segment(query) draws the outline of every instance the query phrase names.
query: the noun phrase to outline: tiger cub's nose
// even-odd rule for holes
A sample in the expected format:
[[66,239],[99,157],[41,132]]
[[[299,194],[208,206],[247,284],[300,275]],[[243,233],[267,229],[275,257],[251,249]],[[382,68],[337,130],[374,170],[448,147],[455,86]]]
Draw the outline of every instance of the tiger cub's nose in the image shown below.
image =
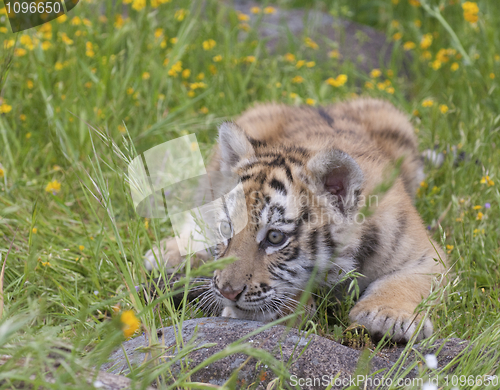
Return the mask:
[[243,288],[237,289],[233,289],[230,285],[226,285],[222,288],[217,287],[217,288],[222,295],[226,298],[232,301],[237,301],[240,295],[244,290],[246,286],[241,287]]

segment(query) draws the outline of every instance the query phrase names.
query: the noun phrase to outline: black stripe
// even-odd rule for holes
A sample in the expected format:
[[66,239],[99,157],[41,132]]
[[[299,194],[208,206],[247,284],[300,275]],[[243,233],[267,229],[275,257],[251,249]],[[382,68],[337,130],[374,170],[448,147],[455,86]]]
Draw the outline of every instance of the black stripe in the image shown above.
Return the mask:
[[361,244],[358,248],[357,252],[355,256],[355,260],[357,261],[358,265],[361,265],[375,254],[379,248],[380,244],[380,231],[377,225],[367,225],[364,233],[361,238]]
[[266,142],[259,140],[257,140],[251,137],[247,136],[248,141],[249,141],[254,148],[259,147],[264,147],[266,146]]
[[282,263],[278,263],[277,267],[281,270],[286,272],[295,277],[296,275],[297,277],[297,272],[293,270],[288,269],[286,265]]
[[314,261],[317,254],[317,238],[318,232],[315,228],[314,230],[312,230],[308,237],[307,242],[311,256],[311,257]]
[[300,253],[300,247],[298,246],[296,246],[292,248],[288,247],[286,247],[291,249],[288,249],[292,251],[289,257],[284,260],[288,262],[291,261],[297,259]]
[[397,248],[398,250],[398,245],[401,239],[401,238],[405,232],[407,224],[407,219],[405,215],[404,214],[400,214],[397,219],[398,223],[395,232],[394,240],[392,246],[392,252],[396,252]]
[[332,126],[334,122],[334,119],[321,107],[320,106],[317,110],[320,116],[326,121],[329,126]]
[[277,191],[281,192],[282,194],[287,195],[287,191],[285,185],[280,181],[274,178],[273,178],[269,184],[269,186]]
[[325,225],[323,228],[324,244],[324,245],[328,247],[332,252],[336,250],[338,245],[336,241],[334,241],[331,235],[331,233],[329,229],[329,225]]
[[378,136],[382,138],[391,140],[397,143],[398,144],[406,147],[415,149],[417,147],[416,146],[412,139],[408,138],[406,135],[399,131],[392,129],[386,129],[379,132],[375,133],[377,137]]

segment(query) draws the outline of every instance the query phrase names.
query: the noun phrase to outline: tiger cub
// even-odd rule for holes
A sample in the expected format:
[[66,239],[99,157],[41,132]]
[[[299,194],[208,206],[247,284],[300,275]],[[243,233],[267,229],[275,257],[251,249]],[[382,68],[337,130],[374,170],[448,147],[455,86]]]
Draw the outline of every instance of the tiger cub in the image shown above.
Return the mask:
[[[322,108],[294,107],[278,104],[262,104],[248,110],[235,122],[226,122],[220,126],[217,150],[209,168],[213,170],[230,171],[238,175],[244,190],[248,223],[239,233],[229,236],[215,247],[215,257],[235,256],[237,260],[223,269],[215,271],[210,288],[215,303],[224,308],[222,316],[264,321],[271,321],[294,310],[313,272],[317,272],[317,283],[332,287],[348,272],[354,270],[362,274],[357,280],[362,295],[349,314],[350,320],[364,326],[375,338],[387,334],[396,342],[406,342],[415,334],[421,318],[415,312],[417,305],[429,294],[435,276],[445,272],[445,254],[429,236],[413,204],[413,198],[423,177],[422,164],[412,126],[405,115],[388,102],[372,99],[363,98]],[[182,262],[175,239],[161,241],[160,250],[149,251],[144,258],[147,266],[164,260],[171,269]],[[427,318],[415,336],[419,340],[432,334],[434,325]],[[400,172],[386,191],[379,190],[394,172]],[[221,218],[220,228],[231,232],[231,221]],[[204,251],[193,260],[194,264],[209,257]],[[399,163],[399,171],[394,168]]]

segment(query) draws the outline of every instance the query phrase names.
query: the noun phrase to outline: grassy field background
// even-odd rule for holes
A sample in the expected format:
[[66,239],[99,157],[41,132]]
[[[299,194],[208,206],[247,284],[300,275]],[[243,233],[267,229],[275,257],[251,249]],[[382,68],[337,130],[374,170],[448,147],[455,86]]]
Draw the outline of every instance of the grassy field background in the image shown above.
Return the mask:
[[[291,40],[284,53],[268,53],[248,15],[239,14],[213,0],[204,2],[168,0],[83,1],[67,16],[28,31],[12,34],[2,8],[0,32],[2,71],[0,106],[0,235],[0,354],[13,356],[0,370],[0,388],[18,388],[20,381],[49,388],[91,388],[78,373],[104,362],[112,350],[124,340],[122,313],[131,309],[140,322],[140,331],[154,336],[156,328],[180,322],[194,314],[184,308],[175,311],[167,298],[158,305],[142,303],[133,287],[149,279],[142,265],[142,255],[158,238],[172,234],[167,221],[138,218],[131,202],[125,174],[128,160],[153,146],[179,136],[195,132],[205,157],[215,141],[217,123],[235,116],[256,101],[277,101],[293,104],[325,105],[357,96],[372,96],[388,99],[410,115],[423,149],[435,147],[449,155],[454,147],[468,156],[462,162],[448,157],[441,167],[429,168],[418,194],[417,207],[435,238],[445,246],[453,271],[446,298],[430,312],[437,330],[435,338],[454,336],[473,341],[477,347],[460,359],[456,374],[477,377],[500,374],[498,352],[477,358],[481,346],[500,352],[500,234],[499,217],[500,75],[499,8],[495,0],[482,0],[475,3],[452,0],[408,0],[311,2],[299,1],[278,2],[283,7],[307,6],[372,26],[386,33],[395,46],[395,60],[390,68],[379,67],[365,75],[338,57],[338,48],[302,35]],[[319,312],[319,331],[339,338],[349,324],[347,317],[350,302],[339,305],[336,319]],[[411,53],[410,79],[402,77],[397,59],[405,52]],[[133,374],[140,387],[151,381],[151,369]],[[275,11],[271,2],[249,11],[262,16]],[[432,371],[423,365],[422,372],[444,378],[450,367]],[[44,373],[46,369],[56,374],[57,382],[50,384]],[[486,388],[473,382],[458,388]],[[63,358],[65,363],[53,369],[53,363]],[[441,388],[453,388],[442,379]],[[195,388],[184,380],[179,386]],[[318,60],[328,51],[328,61]]]

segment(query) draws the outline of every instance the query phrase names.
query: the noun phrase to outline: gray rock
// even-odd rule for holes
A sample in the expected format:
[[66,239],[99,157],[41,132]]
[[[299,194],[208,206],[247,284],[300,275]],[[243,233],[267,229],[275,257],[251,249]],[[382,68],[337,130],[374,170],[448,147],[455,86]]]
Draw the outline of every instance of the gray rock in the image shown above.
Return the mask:
[[[276,52],[282,47],[286,47],[290,37],[295,37],[297,41],[305,34],[316,42],[320,47],[317,54],[325,60],[329,51],[336,47],[340,54],[340,61],[349,60],[361,71],[368,72],[375,68],[390,66],[394,46],[391,40],[383,33],[371,27],[351,21],[333,17],[327,13],[315,10],[308,11],[303,9],[283,9],[274,5],[276,13],[262,15],[262,21],[258,28],[259,35],[267,40],[266,47],[272,52]],[[250,13],[250,8],[263,5],[254,1],[234,0],[234,8],[250,16],[250,25],[260,16]],[[405,63],[410,60],[409,54],[402,52],[401,58],[405,59]]]
[[[338,376],[332,389],[341,389],[353,384],[354,374],[368,374],[380,370],[384,371],[394,364],[404,348],[398,348],[381,353],[372,358],[368,367],[362,368],[363,363],[362,352],[342,345],[326,338],[315,335],[307,335],[293,328],[276,325],[246,339],[247,345],[269,352],[279,361],[284,362],[292,378],[290,384],[295,384],[294,378],[316,378],[316,384],[302,382],[301,389],[323,389],[331,378]],[[176,339],[177,327],[162,328],[158,333],[159,345],[171,348],[166,351],[153,347],[149,351],[145,350],[149,345],[149,341],[145,334],[125,342],[122,348],[113,353],[108,364],[103,365],[101,369],[108,370],[115,374],[124,374],[129,372],[129,364],[135,369],[142,370],[140,366],[154,355],[171,356],[186,352],[189,359],[189,367],[193,368],[204,362],[213,355],[220,352],[229,351],[232,343],[265,325],[259,322],[216,317],[185,320],[182,329],[183,349],[178,349]],[[237,386],[245,388],[256,382],[258,389],[264,389],[276,376],[270,366],[270,362],[258,364],[258,360],[246,353],[235,353],[218,360],[196,371],[190,377],[191,381],[223,385],[237,369]],[[464,348],[453,341],[450,348],[441,350],[438,361],[442,355],[446,360]],[[174,377],[179,378],[180,364],[178,360],[170,361],[168,357],[162,357],[163,364],[172,364],[171,369]],[[374,378],[382,378],[383,372],[375,374]],[[126,358],[122,350],[126,351]]]

